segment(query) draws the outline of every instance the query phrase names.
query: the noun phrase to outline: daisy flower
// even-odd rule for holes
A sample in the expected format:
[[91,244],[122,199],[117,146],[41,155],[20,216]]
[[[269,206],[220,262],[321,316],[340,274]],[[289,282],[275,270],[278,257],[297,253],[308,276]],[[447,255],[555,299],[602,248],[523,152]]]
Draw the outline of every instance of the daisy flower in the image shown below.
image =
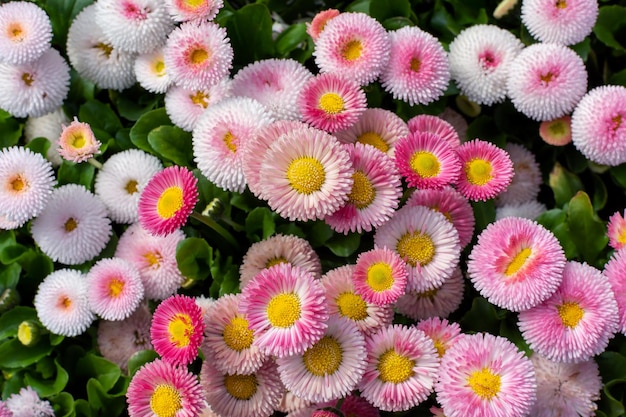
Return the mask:
[[279,357],[300,354],[321,339],[326,329],[329,315],[323,288],[311,273],[289,264],[278,264],[259,273],[243,288],[240,303],[241,312],[247,316],[250,328],[254,333],[254,344],[267,354]]
[[624,216],[618,211],[611,215],[608,222],[607,229],[608,227],[607,235],[609,238],[609,244],[613,249],[618,250],[625,246],[626,246],[626,209],[624,212]]
[[173,81],[181,87],[192,90],[201,90],[206,89],[215,84],[228,75],[232,66],[233,50],[225,29],[215,23],[198,20],[193,20],[182,24],[169,35],[164,51],[165,64]]
[[565,266],[561,285],[551,297],[535,307],[521,312],[518,316],[518,325],[525,340],[535,352],[551,360],[560,362],[575,363],[585,361],[604,351],[619,325],[618,308],[610,283],[598,270],[586,264],[570,261]]
[[306,415],[306,413],[312,411],[312,407],[311,402],[303,399],[286,390],[285,390],[281,399],[280,403],[275,407],[276,411],[284,413],[288,415],[297,415],[302,414]]
[[306,82],[300,93],[297,104],[299,111],[302,115],[304,121],[315,127],[332,133],[336,131],[348,129],[356,123],[367,107],[366,96],[361,87],[349,79],[342,78],[342,76],[334,73],[318,74]]
[[0,417],[13,417],[13,413],[12,412],[8,407],[4,401],[0,401]]
[[416,104],[428,104],[440,98],[444,93],[450,80],[450,74],[447,54],[442,45],[437,38],[415,26],[406,26],[389,33],[391,44],[389,62],[383,69],[380,80],[384,90],[391,94],[394,99],[398,99],[406,102],[412,106]]
[[139,221],[144,229],[155,235],[166,235],[180,228],[186,221],[198,200],[197,180],[187,168],[178,166],[171,166],[154,175],[145,186],[139,197],[138,208]]
[[618,327],[617,331],[626,334],[626,272],[626,251],[620,249],[613,253],[608,262],[605,264],[603,273],[607,277],[613,291],[617,303],[618,311]]
[[335,9],[327,9],[317,13],[313,18],[310,23],[308,21],[306,24],[306,32],[310,35],[314,42],[318,39],[320,34],[328,22],[329,21],[340,14],[340,11]]
[[535,220],[548,209],[544,204],[534,200],[523,203],[506,204],[498,207],[496,207],[496,213],[495,220],[499,220],[508,217],[518,217],[531,220]]
[[52,37],[52,28],[50,20],[45,11],[34,3],[23,1],[13,1],[3,4],[0,8],[0,62],[11,64],[22,64],[35,61],[39,58],[50,48]]
[[[36,138],[42,137],[45,138],[52,144],[59,138],[62,130],[62,126],[68,124],[70,120],[65,113],[61,105],[53,111],[45,115],[38,117],[30,117],[25,120],[23,132],[26,145]],[[62,164],[63,159],[59,156],[56,146],[49,146],[48,150],[46,154],[46,159],[51,162],[53,167],[57,167]]]
[[135,61],[134,69],[137,80],[143,88],[152,93],[162,94],[166,92],[172,83],[172,81],[165,66],[163,52],[162,48],[159,48],[151,52],[139,55]]
[[89,124],[81,122],[74,116],[74,120],[67,126],[63,126],[62,132],[58,140],[58,153],[66,160],[78,163],[86,161],[90,159],[96,154],[100,153],[99,149],[101,144],[96,138]]
[[496,205],[500,206],[508,204],[523,203],[535,200],[539,193],[542,182],[542,177],[539,165],[536,160],[535,155],[522,145],[513,143],[507,143],[505,150],[508,154],[513,164],[514,175],[509,185],[506,190],[499,194],[496,200]]
[[407,268],[406,264],[397,253],[385,247],[381,248],[375,247],[374,249],[359,254],[353,274],[355,293],[361,295],[365,301],[371,303],[379,305],[384,305],[394,303],[404,292],[406,286],[407,276]]
[[79,335],[87,330],[95,318],[90,308],[87,296],[87,284],[84,276],[80,271],[67,269],[59,269],[46,276],[39,286],[33,302],[39,320],[46,329],[55,334],[71,337]]
[[440,286],[452,273],[459,260],[460,250],[458,233],[444,215],[422,206],[405,207],[398,211],[389,221],[378,228],[374,237],[374,244],[380,247],[386,247],[396,251],[406,263],[409,272],[406,291],[423,291]]
[[4,215],[0,214],[0,229],[3,230],[12,230],[20,228],[23,224],[22,223],[11,220]]
[[355,143],[355,145],[343,145],[349,154],[354,168],[352,189],[348,195],[348,200],[342,207],[323,220],[335,231],[341,233],[370,231],[384,223],[392,217],[399,203],[402,193],[400,176],[395,168],[393,160],[388,156],[371,146]]
[[31,386],[21,387],[18,393],[11,394],[6,400],[6,405],[12,413],[12,417],[54,417],[55,415],[54,410],[49,401],[40,399],[36,391]]
[[506,189],[510,183],[514,174],[512,161],[506,151],[489,142],[477,139],[459,145],[457,151],[462,167],[457,184],[457,190],[468,199],[474,201],[484,201],[493,198]]
[[354,170],[350,161],[350,156],[335,137],[317,129],[292,131],[282,136],[270,146],[263,159],[260,172],[263,179],[262,193],[267,196],[269,206],[281,216],[290,220],[305,220],[322,219],[336,211],[344,205],[352,188]]
[[460,145],[461,141],[457,132],[451,123],[438,116],[423,114],[415,116],[408,120],[407,125],[408,129],[412,133],[420,132],[431,133],[437,136],[442,140],[449,144],[452,149],[454,149]]
[[556,119],[541,122],[539,130],[539,134],[543,141],[554,146],[564,146],[571,142],[572,142],[571,121],[571,117],[567,115]]
[[506,94],[506,84],[508,76],[508,69],[511,63],[524,46],[521,41],[508,31],[494,25],[479,24],[468,27],[458,34],[449,46],[449,63],[451,76],[455,81],[462,93],[475,103],[480,104],[490,105],[504,101]]
[[468,123],[464,116],[455,110],[450,107],[446,107],[443,112],[438,115],[438,118],[442,119],[451,125],[452,125],[458,135],[460,142],[464,142],[467,136]]
[[130,382],[126,393],[129,417],[171,416],[176,417],[196,417],[204,406],[204,393],[197,376],[182,367],[178,367],[162,360],[157,359],[144,365],[135,373]]
[[213,20],[216,16],[218,12],[223,6],[223,0],[196,0],[192,1],[186,0],[165,0],[166,7],[170,15],[175,21],[180,22],[199,19],[204,20]]
[[151,339],[154,349],[164,360],[177,366],[182,365],[187,365],[194,361],[198,354],[198,350],[203,340],[203,334],[205,327],[200,307],[195,302],[193,298],[182,295],[174,295],[162,301],[154,312],[150,331]]
[[516,346],[505,338],[485,333],[479,333],[472,335],[464,335],[458,338],[442,358],[439,370],[439,379],[435,387],[438,401],[447,417],[492,417],[505,415],[509,417],[522,417],[528,414],[536,399],[536,380],[532,364]]
[[439,359],[432,341],[424,332],[414,327],[407,327],[399,325],[394,325],[383,328],[378,332],[366,338],[367,358],[364,376],[359,384],[359,390],[364,398],[376,407],[383,411],[405,411],[425,401],[432,391],[436,380],[439,367]]
[[461,333],[461,329],[459,324],[455,322],[448,322],[448,320],[437,317],[433,317],[421,320],[416,324],[416,328],[424,332],[429,337],[432,339],[439,358],[443,357],[447,350],[453,345],[455,340]]
[[579,55],[570,48],[560,45],[538,43],[524,48],[510,65],[507,83],[507,92],[517,110],[532,119],[540,121],[552,120],[570,114],[587,90],[587,73],[584,63]]
[[566,45],[573,45],[582,41],[590,34],[598,16],[598,0],[560,0],[556,1],[546,0],[523,0],[521,11],[522,22],[534,38],[542,42]]

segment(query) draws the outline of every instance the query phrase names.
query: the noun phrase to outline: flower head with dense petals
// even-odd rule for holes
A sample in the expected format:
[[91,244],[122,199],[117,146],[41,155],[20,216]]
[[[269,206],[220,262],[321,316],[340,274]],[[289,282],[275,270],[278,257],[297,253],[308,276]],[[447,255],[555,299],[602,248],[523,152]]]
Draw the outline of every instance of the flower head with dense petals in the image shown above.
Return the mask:
[[389,33],[391,45],[389,61],[379,78],[384,89],[391,94],[394,99],[399,99],[406,102],[412,106],[416,104],[429,104],[442,96],[446,89],[450,80],[450,74],[447,54],[442,45],[437,38],[415,26],[406,26]]
[[519,203],[507,204],[496,207],[496,213],[495,220],[499,220],[508,217],[518,217],[532,220],[536,220],[539,216],[547,210],[547,207],[542,203],[535,200],[533,200],[523,203]]
[[64,159],[76,163],[87,161],[100,152],[101,143],[96,138],[89,124],[81,122],[75,117],[73,121],[67,126],[63,126],[62,132],[58,140],[58,152]]
[[600,271],[586,264],[570,261],[565,266],[561,285],[553,295],[542,303],[533,308],[520,312],[518,316],[518,325],[525,340],[535,352],[551,360],[570,363],[585,361],[605,350],[609,340],[617,330],[619,321],[617,304],[610,283]]
[[478,333],[473,335],[464,335],[456,339],[453,345],[442,358],[439,370],[439,380],[436,386],[437,400],[441,405],[446,416],[451,417],[493,417],[505,415],[509,417],[522,417],[528,414],[536,399],[536,379],[531,361],[511,342],[505,338],[485,333]]
[[36,391],[31,386],[21,387],[18,393],[11,394],[6,400],[6,405],[11,412],[11,417],[54,417],[55,415],[54,410],[49,401],[41,399]]
[[369,251],[359,254],[353,274],[355,293],[361,295],[366,302],[378,305],[384,305],[393,303],[403,294],[406,287],[407,275],[407,268],[406,264],[397,253],[385,247],[381,248],[376,247]]
[[598,0],[523,0],[521,11],[522,22],[534,38],[542,42],[566,45],[573,45],[582,41],[590,34],[598,16]]
[[0,6],[0,62],[11,64],[21,64],[35,61],[50,47],[52,36],[52,28],[50,20],[46,12],[35,3],[24,1],[10,1]]
[[416,328],[423,331],[426,335],[432,339],[436,350],[441,359],[447,350],[453,345],[455,340],[461,333],[461,329],[459,324],[455,322],[448,322],[448,320],[437,317],[433,317],[421,320],[416,324]]
[[456,149],[462,166],[461,172],[457,184],[457,190],[468,199],[474,201],[485,201],[495,197],[507,188],[511,181],[514,174],[513,164],[507,152],[493,144],[479,139],[464,143]]
[[310,23],[308,21],[306,24],[306,32],[310,35],[314,42],[318,39],[320,34],[323,30],[328,21],[340,14],[340,11],[336,9],[327,9],[317,13],[313,18]]
[[393,157],[396,142],[409,134],[406,122],[394,113],[388,110],[379,108],[367,108],[362,114],[354,125],[346,129],[334,132],[334,135],[343,143],[359,143],[371,146]]
[[623,214],[618,211],[611,215],[608,222],[607,229],[608,229],[607,234],[609,238],[609,244],[613,249],[618,250],[626,246],[626,209]]
[[605,264],[603,273],[607,277],[613,291],[617,303],[618,311],[618,327],[617,331],[626,334],[626,253],[626,249],[620,249],[613,253],[609,261]]
[[161,47],[151,52],[139,55],[135,61],[134,69],[137,80],[143,88],[152,93],[161,94],[166,92],[172,83],[172,81],[165,66],[163,51]]
[[498,195],[495,203],[499,206],[509,204],[524,203],[535,200],[539,193],[542,182],[542,176],[539,165],[536,160],[535,155],[524,146],[516,143],[507,143],[505,149],[509,156],[513,164],[514,175],[507,189]]
[[539,129],[539,134],[543,141],[554,146],[564,146],[571,142],[572,142],[571,121],[571,116],[567,115],[556,119],[542,122]]
[[447,143],[454,149],[460,145],[461,141],[459,135],[451,123],[438,116],[423,114],[415,116],[408,120],[407,125],[408,128],[411,133],[422,132],[430,133],[434,134]]
[[[51,144],[60,136],[62,129],[62,125],[70,123],[70,121],[61,105],[52,112],[39,117],[30,117],[25,121],[23,131],[26,144],[40,137],[46,138]],[[45,156],[47,160],[51,162],[53,167],[61,166],[62,160],[55,146],[50,146],[47,151]]]
[[171,17],[177,22],[181,22],[198,19],[207,20],[213,20],[224,4],[223,0],[165,0],[166,7]]

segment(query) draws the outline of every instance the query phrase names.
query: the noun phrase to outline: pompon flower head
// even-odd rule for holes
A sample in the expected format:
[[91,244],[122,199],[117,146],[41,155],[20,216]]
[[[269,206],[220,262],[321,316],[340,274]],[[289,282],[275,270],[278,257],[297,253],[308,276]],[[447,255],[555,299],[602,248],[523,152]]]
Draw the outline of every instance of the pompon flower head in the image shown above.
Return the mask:
[[589,91],[580,101],[573,112],[571,121],[572,141],[575,147],[586,157],[595,163],[613,166],[626,162],[626,86],[606,85],[597,87]]
[[35,390],[31,386],[21,387],[18,393],[11,394],[6,400],[6,405],[11,412],[11,417],[54,417],[55,415],[54,410],[49,401],[41,399]]
[[129,417],[146,417],[161,416],[184,417],[194,417],[199,415],[200,410],[204,408],[204,396],[203,389],[196,376],[183,367],[179,367],[159,359],[157,359],[144,365],[135,373],[130,382],[126,393]]
[[69,265],[78,265],[94,258],[105,248],[112,233],[111,221],[107,216],[106,207],[102,201],[83,186],[76,184],[67,184],[55,189],[52,194],[48,203],[43,211],[32,221],[31,228],[32,237],[41,250],[54,261]]
[[243,149],[246,142],[255,137],[261,128],[270,124],[273,120],[267,108],[257,101],[247,97],[232,97],[223,100],[206,110],[195,126],[192,139],[194,159],[203,175],[217,186],[229,191],[243,192],[246,186],[246,180],[243,168]]
[[65,60],[55,48],[49,48],[40,58],[34,61],[22,64],[0,64],[0,83],[3,87],[3,92],[0,96],[0,107],[15,117],[38,117],[53,111],[63,103],[69,90],[70,69]]
[[390,42],[391,44],[389,62],[383,70],[380,79],[383,89],[391,94],[394,99],[398,99],[406,102],[412,106],[416,104],[429,104],[442,96],[446,89],[450,80],[450,74],[447,54],[442,45],[437,38],[415,26],[406,26],[389,33]]
[[39,286],[33,302],[38,317],[43,326],[52,333],[70,337],[80,335],[88,329],[95,317],[89,306],[87,295],[87,284],[84,276],[80,271],[67,269],[59,269],[46,276]]
[[316,279],[321,276],[322,268],[320,258],[307,240],[298,236],[290,235],[276,234],[251,245],[244,256],[239,270],[240,276],[240,288],[243,289],[253,277],[260,272],[277,264],[282,263],[286,263],[300,268],[311,273]]
[[389,36],[383,26],[373,18],[364,13],[344,12],[327,21],[315,44],[314,56],[315,62],[322,73],[333,73],[354,81],[359,85],[366,85],[377,79],[382,71],[388,63],[390,44]]
[[0,150],[0,215],[4,216],[8,221],[21,225],[32,218],[38,215],[43,211],[51,196],[56,180],[51,164],[39,154],[23,147],[15,146],[1,149]]
[[514,175],[509,185],[506,190],[499,194],[496,200],[496,205],[500,206],[508,204],[523,203],[535,200],[539,193],[542,182],[542,176],[539,165],[536,160],[535,155],[524,146],[516,143],[507,143],[505,150],[508,154],[513,164]]
[[3,4],[0,8],[0,62],[11,64],[21,64],[36,61],[44,52],[50,48],[52,37],[52,28],[50,20],[46,12],[35,3],[24,1],[13,1]]
[[248,65],[237,72],[232,81],[233,95],[238,96],[248,97],[256,100],[265,106],[276,120],[300,120],[302,116],[298,110],[297,103],[298,97],[306,82],[313,78],[313,74],[301,63],[293,59],[264,59]]
[[171,166],[154,175],[146,185],[141,193],[138,203],[139,222],[149,233],[162,236],[173,232],[181,227],[187,220],[198,200],[197,180],[191,171],[184,167],[176,166]]
[[518,217],[531,220],[535,220],[548,209],[543,203],[533,200],[523,203],[519,203],[507,204],[496,207],[496,213],[495,220],[499,220],[508,217]]
[[164,62],[164,57],[162,47],[151,52],[139,55],[135,61],[134,69],[137,80],[143,88],[152,93],[161,94],[166,92],[172,83],[172,82]]
[[560,285],[566,261],[564,251],[554,234],[537,223],[527,219],[510,217],[489,224],[478,237],[478,243],[473,247],[468,260],[468,275],[477,290],[492,303],[500,307],[519,312],[534,307],[552,295]]
[[458,233],[444,215],[423,206],[414,206],[401,209],[387,222],[378,228],[374,237],[374,244],[380,247],[386,247],[396,251],[407,264],[409,274],[407,284],[406,291],[423,291],[440,286],[452,273],[459,260],[460,250]]
[[247,315],[249,326],[254,332],[254,344],[267,354],[278,357],[299,354],[321,339],[326,329],[329,315],[323,288],[311,273],[289,264],[278,264],[259,273],[243,288],[240,303],[241,312]]
[[355,145],[348,144],[343,147],[348,150],[354,168],[352,189],[348,195],[348,199],[344,206],[325,218],[325,222],[334,230],[341,233],[370,231],[384,223],[393,216],[402,194],[400,176],[395,168],[393,161],[390,157],[371,146],[355,143]]
[[219,11],[223,6],[223,0],[197,0],[193,1],[185,0],[165,0],[166,8],[173,19],[178,22],[188,21],[197,19],[208,20],[213,20]]
[[446,142],[454,149],[460,145],[461,141],[457,132],[452,124],[438,116],[423,114],[415,116],[408,120],[407,125],[410,132],[413,133],[420,132],[431,133],[437,136],[441,139]]
[[205,326],[200,308],[191,297],[177,294],[162,301],[154,312],[150,331],[151,339],[154,349],[164,360],[176,366],[189,364],[195,360],[204,337]]
[[306,22],[306,32],[310,35],[314,42],[316,42],[320,34],[323,30],[328,22],[329,21],[340,14],[340,11],[335,9],[327,9],[317,13],[313,18],[311,22]]
[[571,142],[572,142],[571,121],[571,116],[567,115],[556,119],[542,122],[539,129],[539,134],[543,141],[554,146],[564,146]]
[[439,370],[439,380],[435,387],[437,399],[447,417],[493,417],[503,415],[510,417],[522,417],[528,414],[536,399],[536,380],[532,363],[514,344],[505,338],[485,333],[479,333],[472,335],[465,335],[458,337],[442,358]]
[[537,417],[582,416],[589,417],[594,415],[598,407],[596,403],[600,398],[600,391],[602,387],[602,382],[597,364],[594,360],[590,360],[575,364],[562,363],[551,361],[535,353],[530,358],[534,367],[537,383],[537,400],[530,414]]
[[561,0],[557,1],[545,0],[523,0],[521,10],[522,22],[534,38],[542,42],[566,45],[573,45],[582,41],[590,34],[598,16],[598,0]]
[[615,250],[619,250],[625,246],[626,246],[626,209],[623,216],[619,210],[609,217],[607,228],[608,228],[607,235],[609,238],[609,246]]
[[587,72],[581,57],[571,49],[561,45],[537,43],[524,48],[510,65],[507,83],[507,92],[516,109],[533,120],[543,121],[555,119],[566,115],[574,109],[587,90]]
[[381,248],[376,247],[369,251],[359,254],[353,274],[355,293],[361,295],[366,302],[378,305],[385,305],[393,303],[403,294],[406,287],[407,277],[407,268],[406,264],[397,253],[385,247]]
[[525,340],[532,350],[548,359],[560,362],[575,363],[585,361],[605,350],[609,340],[617,330],[619,322],[617,304],[610,283],[600,271],[586,264],[570,261],[565,266],[561,285],[550,298],[533,308],[520,312],[518,316],[518,325]]
[[626,334],[626,249],[620,249],[613,253],[609,261],[605,264],[603,272],[611,286],[617,303],[618,311],[618,327],[617,331]]
[[204,90],[215,84],[228,75],[231,68],[234,54],[225,29],[213,22],[199,21],[194,20],[182,24],[169,35],[164,51],[165,64],[173,81],[179,86],[192,90]]
[[317,75],[306,82],[301,91],[297,102],[298,110],[302,115],[304,121],[317,128],[330,132],[348,129],[356,123],[367,107],[366,96],[361,87],[353,81],[335,73],[326,73]]
[[510,183],[514,174],[512,161],[506,151],[489,142],[477,139],[459,145],[457,151],[462,167],[456,187],[459,192],[471,201],[485,201],[495,197],[506,189]]
[[90,159],[96,154],[100,153],[99,149],[101,144],[96,138],[89,124],[81,122],[75,117],[73,121],[68,125],[63,127],[60,137],[58,138],[59,154],[65,159],[77,163],[86,161]]
[[353,185],[353,167],[350,161],[350,156],[335,137],[320,130],[315,129],[303,130],[299,129],[285,134],[272,144],[263,158],[260,172],[263,179],[262,192],[267,198],[269,206],[281,216],[290,220],[306,220],[322,219],[338,210],[347,200]]
[[490,105],[501,102],[506,98],[506,83],[508,76],[508,68],[513,60],[524,46],[521,41],[508,31],[497,26],[480,24],[471,26],[463,30],[452,42],[449,46],[450,51],[448,56],[451,76],[455,81],[462,93],[472,101],[481,104]]
[[366,338],[367,355],[365,372],[358,388],[364,398],[382,411],[405,411],[423,402],[433,390],[439,367],[439,358],[436,352],[433,341],[422,331],[414,327],[407,327],[399,325],[391,325]]
[[422,331],[433,340],[434,345],[440,359],[453,344],[455,340],[461,333],[461,329],[459,324],[455,322],[449,322],[448,320],[437,317],[433,317],[421,320],[416,324],[416,328]]

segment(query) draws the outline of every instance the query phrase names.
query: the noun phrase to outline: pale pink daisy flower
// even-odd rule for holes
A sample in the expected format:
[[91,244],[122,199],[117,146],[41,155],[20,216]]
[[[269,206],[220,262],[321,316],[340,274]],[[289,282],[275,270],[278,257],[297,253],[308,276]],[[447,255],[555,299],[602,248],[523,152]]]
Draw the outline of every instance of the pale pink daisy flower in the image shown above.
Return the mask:
[[609,238],[609,246],[617,251],[626,245],[626,209],[623,216],[619,210],[609,217],[607,228],[607,235]]
[[541,122],[539,130],[539,134],[543,141],[554,146],[564,146],[571,142],[572,142],[571,121],[571,116],[567,115],[556,119]]
[[459,192],[471,201],[485,201],[495,197],[506,189],[510,183],[514,174],[513,164],[506,151],[489,142],[479,139],[475,139],[458,146],[457,151],[462,167],[456,187]]
[[329,21],[340,14],[340,11],[336,9],[327,9],[317,13],[313,18],[310,23],[308,21],[306,24],[306,32],[310,35],[314,42],[316,42],[320,34],[323,30],[328,22]]
[[495,25],[488,25],[481,24],[468,27],[458,34],[449,46],[449,62],[451,76],[463,94],[470,100],[479,104],[490,105],[504,101],[506,97],[506,83],[508,76],[508,69],[511,63],[524,46],[521,41],[510,32]]
[[19,228],[23,225],[22,223],[11,220],[4,215],[0,213],[0,229],[5,230],[14,230]]
[[242,291],[240,306],[241,312],[247,315],[249,326],[254,332],[254,344],[267,354],[280,357],[301,353],[321,339],[326,329],[329,315],[323,288],[311,273],[289,264],[278,264],[257,274]]
[[560,362],[575,363],[587,360],[605,350],[609,341],[617,330],[619,325],[618,306],[609,281],[599,270],[586,264],[570,261],[565,266],[561,285],[553,295],[542,303],[533,308],[520,312],[518,316],[518,325],[526,342],[530,345],[530,348],[548,359]]
[[334,73],[317,74],[306,82],[300,93],[297,104],[299,111],[302,115],[304,121],[317,128],[330,132],[347,129],[354,125],[366,109],[367,105],[365,93],[361,87],[353,81]]
[[278,370],[281,379],[288,390],[303,399],[315,402],[328,401],[341,398],[349,394],[356,386],[364,373],[366,353],[364,336],[358,329],[355,323],[346,318],[335,316],[331,316],[328,321],[328,326],[322,338],[302,353],[277,359]]
[[13,413],[12,412],[8,407],[4,401],[0,401],[0,417],[13,417]]
[[438,115],[438,117],[444,120],[451,125],[452,125],[458,135],[460,142],[465,141],[467,136],[468,123],[464,116],[455,110],[450,107],[446,107],[443,112]]
[[354,170],[350,161],[350,156],[335,137],[320,130],[311,129],[293,131],[283,135],[270,146],[264,157],[260,172],[263,179],[262,193],[267,196],[269,206],[281,216],[290,220],[305,220],[322,219],[336,211],[345,203],[352,188]]
[[130,316],[138,307],[143,298],[144,293],[143,286],[138,269],[123,258],[106,258],[100,260],[90,268],[86,278],[88,287],[87,292],[90,307],[93,312],[105,320],[123,320]]
[[286,263],[300,268],[311,273],[316,279],[321,276],[322,268],[320,258],[307,240],[298,236],[290,235],[276,234],[258,242],[253,243],[248,249],[242,260],[239,270],[240,276],[240,288],[243,289],[253,277],[260,272],[277,264],[282,263]]
[[440,286],[452,273],[459,260],[460,254],[460,247],[458,233],[454,227],[443,215],[423,206],[415,206],[402,208],[387,222],[378,228],[374,237],[374,244],[380,247],[386,247],[396,251],[407,264],[409,274],[407,284],[406,291],[423,291]]
[[396,169],[394,162],[390,157],[371,146],[355,143],[355,145],[346,144],[343,148],[348,150],[354,168],[352,189],[348,195],[348,199],[342,207],[323,220],[336,232],[347,234],[349,232],[368,232],[384,223],[393,216],[401,198],[402,190],[401,178]]
[[407,125],[408,128],[411,133],[422,132],[430,133],[434,134],[447,143],[454,149],[460,145],[461,141],[459,135],[451,123],[438,116],[423,114],[415,116],[408,120]]
[[626,119],[626,87],[614,85],[603,85],[590,90],[580,101],[573,112],[571,121],[572,141],[575,147],[586,157],[595,163],[613,166],[626,162]]
[[461,329],[459,324],[455,322],[449,322],[448,320],[437,317],[433,317],[421,320],[416,324],[416,328],[422,331],[433,340],[434,345],[438,355],[441,358],[454,343],[455,339],[461,334]]
[[165,64],[173,81],[180,86],[192,90],[201,90],[206,89],[215,84],[228,75],[232,66],[233,50],[225,29],[214,23],[199,20],[186,22],[182,24],[169,35],[164,51]]
[[531,220],[535,220],[548,209],[544,204],[534,200],[523,203],[515,203],[502,205],[496,208],[495,220],[499,220],[508,217],[518,217]]
[[216,16],[218,12],[224,5],[223,0],[165,0],[166,8],[173,19],[178,22],[181,22],[198,19],[207,20],[213,20]]
[[203,340],[205,326],[200,308],[191,297],[177,294],[162,301],[154,312],[150,331],[151,339],[154,349],[164,360],[177,366],[190,364],[198,356],[198,352]]
[[35,61],[40,57],[50,48],[52,37],[52,28],[50,20],[46,12],[35,3],[24,1],[11,1],[0,6],[0,62],[11,64],[21,64]]
[[246,186],[246,180],[243,168],[243,149],[246,142],[255,137],[261,128],[270,124],[273,120],[268,110],[260,103],[253,99],[246,97],[232,97],[223,100],[213,106],[208,107],[195,126],[192,139],[194,159],[203,175],[210,181],[219,187],[229,191],[243,192]]
[[439,359],[432,340],[422,331],[414,327],[407,327],[399,325],[393,325],[384,328],[366,338],[367,360],[364,376],[359,384],[359,390],[364,398],[382,411],[405,411],[423,402],[432,393],[439,367]]
[[80,271],[67,269],[59,269],[46,276],[39,286],[33,302],[39,320],[46,329],[53,333],[69,337],[80,335],[88,329],[95,317],[89,306],[87,295],[87,284],[84,276]]
[[101,143],[96,138],[89,124],[81,122],[74,116],[74,120],[68,125],[63,127],[61,134],[57,141],[59,154],[66,160],[76,163],[87,161],[100,152]]
[[300,120],[302,116],[299,111],[297,105],[298,98],[306,82],[313,78],[313,74],[302,64],[293,59],[265,59],[250,64],[238,71],[232,79],[233,95],[252,98],[265,106],[276,120]]
[[539,165],[534,154],[522,145],[514,143],[507,143],[504,149],[508,154],[513,164],[514,175],[509,185],[506,190],[499,194],[495,201],[497,206],[519,203],[524,203],[535,200],[539,193],[542,182],[542,176]]
[[383,69],[380,80],[384,90],[391,94],[393,98],[407,102],[411,106],[418,104],[426,105],[440,98],[444,93],[450,80],[450,74],[447,54],[442,45],[434,36],[416,26],[406,26],[389,33],[391,44],[389,62]]
[[600,392],[603,386],[597,363],[593,359],[575,364],[562,363],[551,361],[535,353],[530,358],[534,367],[537,383],[537,400],[530,414],[536,417],[580,416],[587,417],[594,416],[598,406],[596,402],[600,399]]
[[360,253],[356,261],[356,265],[353,274],[355,293],[361,295],[366,302],[378,305],[385,305],[393,303],[404,293],[406,286],[408,273],[406,264],[397,253],[385,247],[381,248],[375,246],[374,249]]
[[522,50],[510,65],[507,83],[507,92],[513,104],[517,110],[533,120],[543,121],[555,119],[570,114],[587,90],[587,72],[583,60],[576,52],[569,48],[561,45],[540,43],[528,46]]
[[144,365],[135,373],[130,382],[126,394],[129,417],[148,417],[161,416],[184,417],[196,417],[204,406],[204,394],[203,389],[196,375],[190,372],[185,368],[176,366],[159,359],[157,359]]
[[435,387],[438,401],[447,417],[493,417],[506,415],[508,417],[522,417],[528,414],[536,399],[536,380],[532,363],[514,344],[505,338],[485,333],[460,336],[442,358],[439,370],[439,379]]
[[276,411],[290,415],[296,415],[301,414],[305,415],[311,412],[313,407],[310,401],[307,401],[295,395],[287,390],[285,390],[281,399],[280,403],[275,407]]
[[620,249],[613,253],[611,257],[605,265],[603,272],[610,284],[616,300],[618,309],[618,327],[617,331],[626,334],[626,254],[626,250]]
[[[45,115],[38,117],[29,117],[25,122],[23,132],[26,145],[33,140],[40,137],[46,138],[53,145],[60,135],[62,130],[62,126],[71,122],[61,105],[53,111]],[[53,167],[57,167],[61,164],[63,160],[60,156],[55,146],[49,146],[45,156],[47,160],[51,162]]]
[[165,65],[163,51],[161,47],[151,52],[139,55],[135,60],[134,69],[137,80],[143,88],[152,93],[161,94],[166,92],[172,83],[172,81]]
[[573,45],[582,41],[590,34],[598,16],[598,0],[522,0],[521,15],[522,22],[534,38],[542,42],[566,45]]
[[41,399],[36,391],[31,386],[21,387],[18,393],[11,394],[6,400],[5,404],[11,412],[13,417],[54,417],[55,413],[53,408],[49,401]]

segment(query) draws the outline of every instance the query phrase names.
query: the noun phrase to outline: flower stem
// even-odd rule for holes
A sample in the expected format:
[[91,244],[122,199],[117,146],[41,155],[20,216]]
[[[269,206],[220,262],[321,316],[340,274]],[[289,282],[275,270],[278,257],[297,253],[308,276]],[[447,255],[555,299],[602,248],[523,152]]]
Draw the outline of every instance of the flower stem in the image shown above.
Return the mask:
[[231,233],[211,218],[203,215],[195,211],[193,211],[191,215],[192,218],[195,219],[209,227],[219,234],[219,235],[235,248],[238,249],[240,248],[237,240],[233,237]]
[[86,161],[98,169],[102,169],[103,165],[100,162],[93,158],[91,158]]

